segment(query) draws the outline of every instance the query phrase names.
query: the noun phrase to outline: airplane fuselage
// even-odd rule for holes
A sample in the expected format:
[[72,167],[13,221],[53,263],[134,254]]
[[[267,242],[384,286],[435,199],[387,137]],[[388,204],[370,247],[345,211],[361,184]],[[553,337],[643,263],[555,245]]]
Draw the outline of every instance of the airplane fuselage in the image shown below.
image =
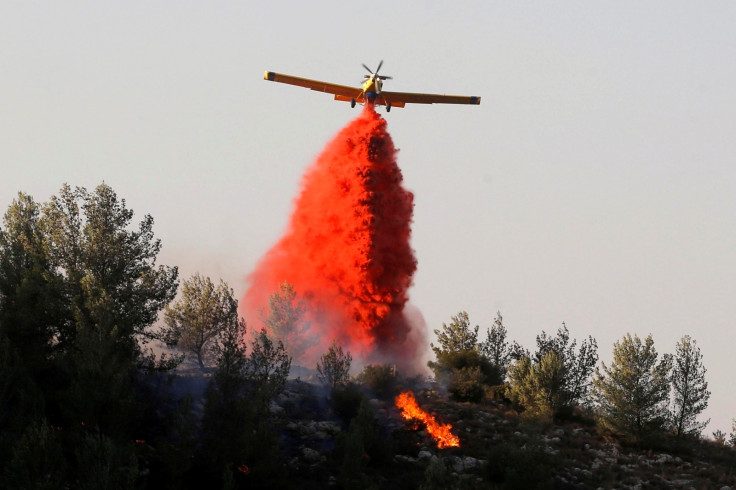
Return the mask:
[[383,81],[380,79],[376,80],[376,76],[372,75],[363,82],[362,89],[365,96],[369,101],[375,101],[375,100],[381,92]]

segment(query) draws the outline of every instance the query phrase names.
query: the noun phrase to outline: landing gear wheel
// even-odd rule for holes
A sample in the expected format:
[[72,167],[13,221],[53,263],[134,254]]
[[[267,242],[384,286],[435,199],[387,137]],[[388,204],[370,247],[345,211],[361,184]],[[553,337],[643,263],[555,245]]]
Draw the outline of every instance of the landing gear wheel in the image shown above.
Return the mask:
[[351,102],[351,108],[354,108],[356,104],[356,100],[355,99],[351,99],[350,104]]
[[389,112],[390,112],[391,108],[391,104],[389,103],[387,103],[386,106],[386,111]]

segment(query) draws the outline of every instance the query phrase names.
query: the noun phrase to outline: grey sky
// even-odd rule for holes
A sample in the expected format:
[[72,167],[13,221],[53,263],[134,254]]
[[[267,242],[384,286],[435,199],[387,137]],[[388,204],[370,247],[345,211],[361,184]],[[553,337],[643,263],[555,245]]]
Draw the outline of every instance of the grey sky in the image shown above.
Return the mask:
[[347,84],[361,82],[363,62],[373,67],[383,58],[388,90],[482,95],[482,106],[409,106],[386,115],[407,186],[416,196],[413,242],[420,265],[410,297],[433,329],[464,308],[485,329],[500,308],[511,336],[530,348],[540,330],[554,331],[564,320],[574,337],[595,336],[603,359],[610,360],[613,343],[626,333],[653,334],[658,352],[672,352],[681,335],[692,334],[703,352],[712,394],[707,432],[730,429],[730,419],[736,416],[736,396],[732,387],[736,308],[736,64],[736,2],[463,2],[273,2],[6,2],[0,3],[0,208],[3,212],[20,189],[45,202],[64,182],[92,188],[104,180],[141,216],[150,212],[164,246],[160,262],[228,281],[240,295],[245,289],[244,277],[283,231],[304,170],[336,131],[359,112],[325,95],[262,80],[264,69]]

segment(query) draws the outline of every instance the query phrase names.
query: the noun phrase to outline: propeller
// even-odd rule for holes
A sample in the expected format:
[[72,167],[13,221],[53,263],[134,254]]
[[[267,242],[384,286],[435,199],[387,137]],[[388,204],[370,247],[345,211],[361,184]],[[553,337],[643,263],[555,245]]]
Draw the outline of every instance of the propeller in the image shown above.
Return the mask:
[[383,60],[382,59],[374,73],[367,65],[363,64],[361,65],[371,74],[369,75],[364,75],[364,79],[367,79],[374,75],[377,78],[383,80],[389,80],[393,78],[390,76],[380,76],[378,73],[380,70],[383,64]]

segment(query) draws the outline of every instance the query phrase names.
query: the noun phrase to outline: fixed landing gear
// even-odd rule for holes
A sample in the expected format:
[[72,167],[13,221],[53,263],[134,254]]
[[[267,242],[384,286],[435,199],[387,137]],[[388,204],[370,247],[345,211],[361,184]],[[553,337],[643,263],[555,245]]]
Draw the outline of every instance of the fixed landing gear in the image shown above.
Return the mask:
[[354,98],[350,100],[351,106],[351,108],[354,108],[356,104],[356,100]]
[[391,105],[388,101],[386,104],[386,111],[389,112],[390,112],[391,108]]

